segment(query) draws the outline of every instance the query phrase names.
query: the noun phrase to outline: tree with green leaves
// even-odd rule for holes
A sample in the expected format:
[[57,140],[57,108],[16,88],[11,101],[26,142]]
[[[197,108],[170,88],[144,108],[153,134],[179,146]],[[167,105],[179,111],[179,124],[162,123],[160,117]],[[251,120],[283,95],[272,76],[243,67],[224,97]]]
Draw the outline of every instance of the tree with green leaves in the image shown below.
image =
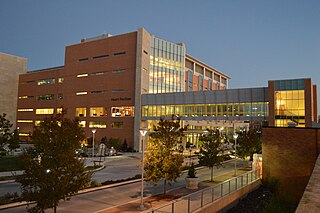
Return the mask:
[[12,150],[19,147],[19,137],[18,132],[17,130],[11,131],[13,124],[11,124],[9,120],[6,119],[6,115],[4,112],[1,116],[0,114],[0,151],[4,151],[4,146],[6,146],[7,145],[10,150]]
[[254,153],[261,154],[262,152],[261,126],[252,126],[248,129],[250,130],[245,130],[238,132],[239,138],[238,136],[237,143],[237,155],[241,158],[245,158],[249,156],[251,161],[253,159],[253,155]]
[[11,135],[11,137],[9,141],[9,146],[8,146],[10,150],[13,150],[20,147],[19,143],[20,141],[19,137],[19,133],[17,129],[15,129]]
[[55,213],[60,199],[68,198],[79,190],[87,186],[90,182],[91,178],[91,174],[85,171],[84,161],[75,157],[75,151],[81,147],[81,142],[85,137],[83,129],[80,126],[78,120],[71,120],[66,118],[62,115],[57,115],[46,119],[35,128],[31,136],[32,143],[34,144],[34,149],[30,149],[22,156],[23,164],[25,170],[22,176],[18,177],[17,181],[21,184],[23,198],[27,201],[35,201],[36,205],[28,210],[28,212],[44,212],[45,209],[52,207]]
[[151,181],[155,186],[160,180],[164,180],[164,186],[163,195],[166,196],[166,190],[167,182],[175,182],[178,177],[180,177],[182,169],[182,164],[184,160],[183,155],[176,150],[177,145],[180,139],[183,135],[183,133],[186,129],[186,127],[180,127],[180,119],[175,119],[174,117],[170,120],[160,119],[158,125],[153,127],[153,131],[149,135],[149,140],[148,144],[147,153],[144,160],[145,164],[144,171],[145,169],[145,177],[147,181]]
[[219,130],[207,130],[207,133],[203,134],[199,137],[199,140],[202,144],[200,148],[199,159],[199,164],[204,166],[208,166],[211,171],[211,182],[213,182],[214,171],[214,167],[217,167],[222,166],[222,162],[224,161],[225,157],[223,154],[223,150],[222,143],[223,139],[221,135],[219,134]]

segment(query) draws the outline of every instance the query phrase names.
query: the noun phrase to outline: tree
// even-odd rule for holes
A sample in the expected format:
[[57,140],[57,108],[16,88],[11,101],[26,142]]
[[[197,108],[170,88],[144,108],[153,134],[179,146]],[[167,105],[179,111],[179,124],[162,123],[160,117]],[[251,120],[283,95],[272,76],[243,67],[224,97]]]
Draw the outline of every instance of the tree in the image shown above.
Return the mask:
[[106,144],[109,149],[113,147],[114,149],[119,150],[120,150],[121,146],[121,143],[119,139],[117,138],[110,138],[107,143],[108,144]]
[[4,146],[7,145],[10,150],[12,150],[19,147],[19,135],[17,130],[11,131],[12,125],[9,120],[6,119],[6,115],[4,112],[1,116],[0,114],[0,150],[4,150]]
[[13,150],[20,147],[19,142],[20,142],[18,130],[16,128],[11,135],[11,137],[9,141],[9,149],[12,150]]
[[262,153],[262,149],[261,130],[261,126],[251,126],[248,131],[240,131],[238,134],[239,136],[237,140],[237,155],[241,158],[245,158],[250,155],[250,160],[254,159],[253,158],[253,154],[256,153],[260,154]]
[[219,134],[219,130],[207,130],[209,131],[205,134],[201,135],[199,138],[199,140],[202,144],[200,149],[199,162],[200,165],[207,166],[211,171],[211,182],[213,182],[213,168],[216,167],[222,166],[221,162],[223,162],[225,158],[223,154],[222,140],[222,136]]
[[71,120],[63,117],[63,115],[58,115],[47,118],[36,127],[32,134],[31,139],[34,145],[34,149],[29,149],[22,157],[25,171],[21,177],[16,180],[21,184],[23,198],[27,201],[35,201],[36,205],[27,211],[30,212],[44,212],[45,209],[52,207],[55,213],[60,199],[65,199],[76,193],[79,190],[87,186],[91,178],[91,174],[85,172],[84,161],[75,157],[75,151],[81,147],[81,141],[85,138],[83,129],[80,126],[78,120]]
[[150,138],[147,150],[147,153],[144,160],[145,162],[145,166],[146,180],[151,182],[156,186],[159,180],[164,180],[164,184],[163,195],[166,196],[166,188],[167,182],[176,182],[176,180],[181,174],[182,168],[182,164],[184,160],[183,155],[175,150],[177,144],[179,140],[183,135],[183,131],[187,128],[180,128],[180,120],[172,118],[171,120],[166,120],[160,119],[158,125],[153,127],[154,130],[155,131],[149,134]]

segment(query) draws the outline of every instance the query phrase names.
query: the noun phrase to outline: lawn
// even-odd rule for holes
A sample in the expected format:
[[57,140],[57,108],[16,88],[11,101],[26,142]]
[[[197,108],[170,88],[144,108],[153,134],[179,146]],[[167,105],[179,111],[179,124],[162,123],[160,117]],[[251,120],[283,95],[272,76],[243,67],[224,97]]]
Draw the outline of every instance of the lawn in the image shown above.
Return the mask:
[[22,170],[22,166],[20,162],[19,164],[19,158],[17,157],[7,156],[5,156],[0,158],[0,172],[11,171]]

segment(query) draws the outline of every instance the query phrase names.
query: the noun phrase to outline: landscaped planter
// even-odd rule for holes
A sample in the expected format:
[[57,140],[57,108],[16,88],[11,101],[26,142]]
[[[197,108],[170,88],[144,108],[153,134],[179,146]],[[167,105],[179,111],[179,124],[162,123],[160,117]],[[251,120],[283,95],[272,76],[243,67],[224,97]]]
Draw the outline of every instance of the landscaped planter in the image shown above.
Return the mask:
[[186,188],[189,189],[198,189],[199,178],[195,177],[197,178],[187,178],[189,177],[185,178],[186,182]]

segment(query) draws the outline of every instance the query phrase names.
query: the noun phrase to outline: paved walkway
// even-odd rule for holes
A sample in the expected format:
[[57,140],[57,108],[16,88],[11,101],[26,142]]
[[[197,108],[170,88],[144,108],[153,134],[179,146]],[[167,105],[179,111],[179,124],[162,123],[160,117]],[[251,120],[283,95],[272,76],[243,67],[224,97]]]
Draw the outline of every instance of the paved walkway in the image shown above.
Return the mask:
[[[214,182],[204,181],[199,183],[199,188],[197,189],[187,189],[184,187],[177,189],[172,190],[168,192],[166,197],[165,198],[161,195],[149,196],[151,197],[144,198],[144,205],[146,209],[147,210],[153,208],[155,208],[171,201],[203,189],[209,187],[216,185],[233,177],[234,173],[235,172],[229,172],[222,175],[215,177],[214,178]],[[131,213],[144,212],[139,209],[140,205],[140,200],[136,200],[122,205],[105,209],[95,212],[96,213]],[[249,171],[246,169],[240,169],[236,171],[239,176],[240,175]]]

